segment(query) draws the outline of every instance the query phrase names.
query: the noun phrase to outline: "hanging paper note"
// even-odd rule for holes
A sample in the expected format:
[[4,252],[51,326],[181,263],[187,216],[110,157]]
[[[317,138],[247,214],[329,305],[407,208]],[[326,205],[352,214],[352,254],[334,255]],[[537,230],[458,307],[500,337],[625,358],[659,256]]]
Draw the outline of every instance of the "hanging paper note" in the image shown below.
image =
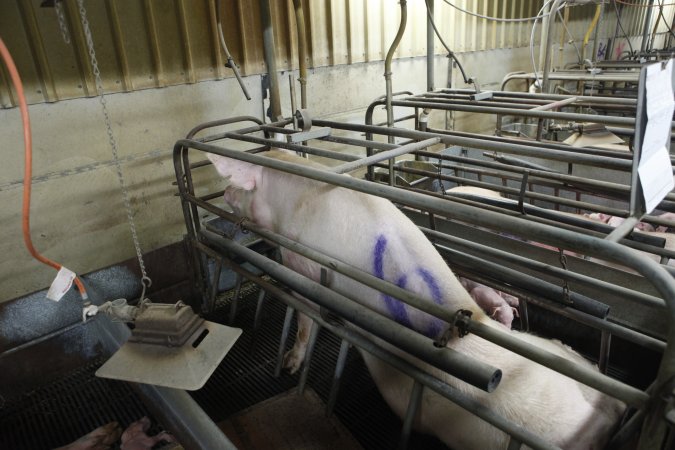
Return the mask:
[[58,272],[56,277],[52,283],[49,290],[47,294],[47,298],[54,301],[59,301],[66,293],[72,286],[72,284],[77,274],[62,266]]
[[672,73],[673,63],[671,59],[664,67],[661,63],[652,64],[647,67],[646,80],[646,97],[647,123],[641,150],[641,157],[638,172],[644,196],[647,214],[655,209],[664,197],[675,187],[669,153],[667,147],[671,131],[671,124],[675,107],[672,84]]

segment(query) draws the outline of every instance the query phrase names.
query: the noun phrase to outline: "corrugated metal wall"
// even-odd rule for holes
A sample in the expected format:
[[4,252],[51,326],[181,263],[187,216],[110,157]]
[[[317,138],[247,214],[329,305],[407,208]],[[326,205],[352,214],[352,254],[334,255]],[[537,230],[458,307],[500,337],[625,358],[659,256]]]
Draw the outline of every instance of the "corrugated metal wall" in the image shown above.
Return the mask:
[[[232,71],[223,65],[225,59],[219,47],[216,23],[216,0],[86,0],[85,4],[106,92],[120,92],[193,82],[232,76]],[[24,80],[29,101],[33,103],[95,95],[94,80],[76,0],[63,0],[63,21],[71,42],[66,43],[62,34],[53,0],[3,0],[0,4],[0,34],[14,56]],[[398,27],[399,9],[397,0],[303,0],[306,11],[310,66],[315,67],[382,60]],[[532,23],[498,23],[467,15],[449,6],[442,0],[435,0],[436,21],[449,46],[457,52],[528,46]],[[245,75],[264,72],[259,0],[221,0],[223,10],[223,31],[230,50]],[[275,31],[279,69],[297,68],[295,22],[292,0],[270,0]],[[482,14],[511,18],[535,16],[543,0],[451,0],[455,5]],[[426,13],[424,0],[408,0],[408,27],[397,53],[396,58],[419,56],[426,54]],[[620,3],[622,23],[627,35],[641,36],[648,0]],[[570,7],[568,28],[579,46],[594,11],[595,5]],[[613,5],[607,4],[600,36],[609,38],[615,34],[615,14]],[[15,104],[9,87],[5,67],[0,70],[0,105],[5,107]],[[671,24],[674,6],[665,6],[664,15]],[[441,54],[446,52],[438,41],[434,52]],[[660,21],[658,32],[668,31],[664,21]],[[659,14],[655,14],[651,22],[655,24]]]

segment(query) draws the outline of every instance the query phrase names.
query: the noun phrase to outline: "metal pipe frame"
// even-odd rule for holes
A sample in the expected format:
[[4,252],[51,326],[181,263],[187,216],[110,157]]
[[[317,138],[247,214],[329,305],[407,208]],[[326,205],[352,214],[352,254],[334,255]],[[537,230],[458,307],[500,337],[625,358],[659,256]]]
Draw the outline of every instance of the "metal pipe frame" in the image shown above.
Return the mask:
[[[385,60],[385,72],[384,74],[386,86],[386,96],[387,126],[392,127],[394,123],[394,118],[392,106],[392,71],[391,66],[394,53],[400,42],[404,33],[407,21],[407,4],[406,0],[400,0],[400,24],[396,35],[387,53]],[[389,143],[394,143],[392,139]]]
[[389,350],[382,347],[352,328],[348,328],[325,320],[317,311],[273,284],[247,270],[235,263],[230,262],[226,259],[224,264],[234,271],[260,286],[276,298],[288,305],[288,311],[298,310],[309,317],[323,328],[328,330],[342,339],[373,355],[419,382],[463,408],[471,412],[488,423],[516,438],[532,448],[538,450],[561,450],[550,444],[540,437],[517,425],[471,398],[461,391],[430,375]]
[[[665,270],[656,263],[641,255],[635,255],[623,246],[602,240],[539,224],[533,224],[517,218],[496,214],[491,211],[481,211],[455,202],[438,199],[386,186],[374,185],[365,181],[353,179],[311,168],[292,164],[189,140],[181,140],[175,145],[175,162],[179,181],[183,172],[180,155],[190,148],[211,152],[322,181],[363,192],[381,196],[385,198],[433,213],[482,226],[489,226],[497,222],[504,231],[519,234],[525,233],[534,240],[583,252],[621,263],[634,269],[650,280],[666,301],[668,318],[671,325],[675,316],[675,283]],[[666,381],[672,377],[675,370],[675,355],[673,355],[673,327],[669,326],[668,339],[661,367],[656,382],[657,387],[665,385]],[[185,196],[187,186],[179,183],[183,205],[190,202]],[[226,133],[228,138],[235,138],[241,133]],[[362,127],[361,131],[381,131],[368,127]],[[654,410],[650,410],[647,418],[656,417]],[[639,403],[635,397],[626,400]],[[184,207],[184,212],[190,212],[190,208]],[[343,129],[351,129],[349,124]],[[191,220],[189,213],[186,222]],[[429,137],[428,133],[421,137]],[[275,145],[273,141],[268,145]]]
[[276,48],[271,16],[270,0],[259,0],[260,8],[261,20],[263,31],[263,42],[265,63],[269,77],[270,95],[270,114],[273,121],[277,121],[282,117],[278,76],[276,60]]
[[308,73],[307,66],[307,46],[305,22],[305,16],[302,4],[302,0],[293,0],[296,20],[296,24],[298,39],[299,78],[301,90],[301,108],[304,109],[308,108],[307,101],[307,77]]

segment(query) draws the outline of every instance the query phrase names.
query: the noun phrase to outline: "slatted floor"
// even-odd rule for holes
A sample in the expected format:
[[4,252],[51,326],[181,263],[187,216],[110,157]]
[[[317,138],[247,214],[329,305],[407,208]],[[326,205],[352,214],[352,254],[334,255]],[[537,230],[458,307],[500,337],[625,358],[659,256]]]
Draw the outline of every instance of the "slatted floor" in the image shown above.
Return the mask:
[[[214,421],[219,422],[232,414],[297,386],[299,375],[290,375],[284,371],[278,379],[273,376],[286,306],[274,299],[265,298],[260,329],[253,331],[253,320],[258,288],[249,284],[243,288],[238,314],[233,325],[244,329],[242,336],[204,387],[191,394]],[[343,376],[343,382],[334,413],[364,449],[389,449],[396,448],[400,431],[401,421],[387,406],[370,377],[358,352],[353,348],[349,353]],[[318,395],[323,402],[327,402],[340,343],[339,339],[328,332],[322,331],[319,335],[307,383]],[[435,438],[419,434],[413,434],[409,449],[447,449]],[[228,298],[219,301],[219,308],[206,319],[226,324],[229,311]],[[292,346],[295,330],[293,326],[288,344]]]
[[[163,430],[127,383],[94,377],[94,372],[105,360],[97,359],[54,382],[25,394],[10,403],[0,404],[0,450],[35,450],[50,449],[70,443],[105,423],[116,421],[125,427],[145,415],[151,418],[153,425],[149,435]],[[260,330],[253,331],[252,326],[258,287],[246,284],[242,290],[239,312],[234,325],[244,329],[244,333],[202,390],[190,393],[215,423],[219,422],[238,412],[296,387],[299,376],[284,372],[276,379],[273,374],[276,361],[277,348],[286,307],[274,299],[266,298]],[[396,448],[400,429],[400,420],[390,410],[378,392],[356,350],[351,350],[345,367],[343,383],[335,410],[336,416],[363,448],[376,450]],[[340,343],[338,339],[325,331],[319,335],[307,385],[316,392],[323,403],[327,402]],[[446,449],[441,443],[430,437],[414,434],[411,439],[409,449]],[[228,301],[226,297],[219,301],[219,308],[207,319],[225,324],[229,313]]]
[[152,417],[146,407],[127,383],[94,377],[94,372],[105,360],[97,359],[89,364],[58,380],[15,399],[3,405],[0,409],[0,450],[35,450],[50,449],[71,443],[96,428],[112,421],[116,421],[124,428],[144,416],[149,416],[153,425],[148,434],[154,435],[163,429]]

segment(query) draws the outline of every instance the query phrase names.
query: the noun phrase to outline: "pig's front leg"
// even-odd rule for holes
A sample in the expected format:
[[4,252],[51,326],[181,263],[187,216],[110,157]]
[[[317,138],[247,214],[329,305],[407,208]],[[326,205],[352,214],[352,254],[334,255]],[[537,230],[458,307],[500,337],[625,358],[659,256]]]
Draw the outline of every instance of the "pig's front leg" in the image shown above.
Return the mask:
[[283,363],[283,367],[289,370],[292,375],[297,372],[301,366],[304,360],[312,324],[312,319],[299,311],[297,314],[297,333],[295,342],[291,350],[288,351],[284,356]]

